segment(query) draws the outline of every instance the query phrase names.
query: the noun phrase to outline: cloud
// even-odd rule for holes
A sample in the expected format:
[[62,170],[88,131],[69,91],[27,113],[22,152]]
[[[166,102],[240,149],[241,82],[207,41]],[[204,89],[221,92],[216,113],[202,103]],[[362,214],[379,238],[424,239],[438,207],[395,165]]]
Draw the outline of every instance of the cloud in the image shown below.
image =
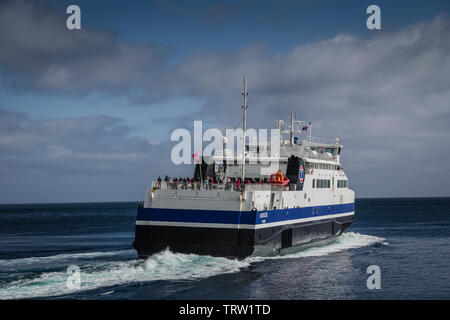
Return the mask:
[[448,170],[438,170],[446,167],[450,149],[446,147],[450,140],[450,88],[450,20],[448,16],[442,15],[431,21],[414,24],[396,32],[385,32],[371,38],[363,39],[348,35],[338,35],[331,39],[299,46],[286,53],[281,53],[253,46],[232,54],[215,54],[194,56],[167,74],[167,79],[184,79],[171,86],[168,95],[189,95],[207,98],[201,110],[193,115],[191,119],[183,118],[187,123],[194,119],[215,119],[222,124],[234,125],[241,113],[240,80],[243,74],[249,77],[248,115],[250,126],[257,127],[273,126],[272,119],[287,119],[291,112],[296,112],[300,119],[313,121],[313,135],[334,137],[339,136],[345,145],[343,157],[344,165],[359,196],[424,195],[449,195],[450,191],[447,182],[450,178]]
[[33,119],[23,114],[4,111],[0,110],[0,176],[2,177],[0,185],[0,202],[47,201],[97,201],[100,197],[109,201],[138,200],[151,180],[162,174],[181,175],[191,174],[191,168],[182,168],[171,165],[167,160],[170,156],[169,143],[156,144],[149,140],[133,136],[132,129],[120,119],[106,116],[97,116],[74,118],[46,119]]
[[171,54],[171,48],[151,44],[135,45],[120,43],[118,39],[118,35],[112,32],[85,28],[81,30],[69,30],[65,27],[66,23],[66,15],[57,12],[45,3],[39,1],[29,2],[21,1],[0,1],[0,42],[2,49],[0,53],[0,67],[10,84],[18,88],[53,92],[84,93],[94,91],[122,92],[133,87],[139,88],[140,83],[150,76],[155,76]]
[[[236,51],[190,53],[168,65],[169,49],[153,45],[136,45],[119,43],[114,33],[96,30],[70,32],[59,26],[65,24],[64,15],[59,15],[44,5],[9,1],[0,3],[0,68],[24,88],[57,93],[61,92],[76,93],[107,91],[113,94],[124,92],[133,96],[135,88],[142,91],[136,99],[140,104],[158,107],[158,102],[170,98],[187,97],[206,102],[190,114],[179,117],[175,114],[164,120],[168,127],[192,127],[192,120],[206,120],[212,126],[233,128],[241,116],[241,81],[243,74],[249,77],[248,126],[258,128],[273,127],[275,119],[286,119],[294,111],[300,119],[313,121],[313,135],[328,137],[339,136],[344,144],[343,165],[358,196],[449,195],[447,162],[449,158],[450,120],[450,20],[446,14],[429,21],[417,23],[395,32],[383,31],[372,37],[359,38],[351,34],[339,34],[332,38],[300,45],[282,52],[268,46],[251,44]],[[163,164],[168,162],[170,145],[151,146],[148,142],[132,137],[133,130],[118,119],[107,117],[97,117],[32,120],[21,114],[1,113],[0,145],[2,152],[2,168],[17,168],[16,172],[32,168],[43,167],[48,171],[95,173],[141,173],[150,168],[153,175],[171,173]]]

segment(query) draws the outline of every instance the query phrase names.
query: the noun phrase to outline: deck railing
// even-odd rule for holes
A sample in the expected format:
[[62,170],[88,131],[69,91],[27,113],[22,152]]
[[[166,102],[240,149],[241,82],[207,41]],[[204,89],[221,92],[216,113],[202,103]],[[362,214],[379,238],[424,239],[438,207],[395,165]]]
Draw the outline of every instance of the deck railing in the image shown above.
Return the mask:
[[339,143],[339,140],[337,139],[330,139],[315,137],[307,137],[305,140],[312,142],[315,142],[325,144],[335,145]]
[[192,182],[185,182],[157,181],[152,181],[152,189],[169,190],[199,190],[208,191],[212,190],[217,191],[223,190],[228,191],[253,191],[288,190],[290,186],[283,186],[274,184],[266,183],[230,183],[220,183]]
[[331,154],[331,155],[324,153],[325,154],[315,153],[314,153],[310,151],[307,152],[306,152],[304,157],[307,158],[315,159],[319,160],[336,161],[337,159],[337,157],[336,156]]

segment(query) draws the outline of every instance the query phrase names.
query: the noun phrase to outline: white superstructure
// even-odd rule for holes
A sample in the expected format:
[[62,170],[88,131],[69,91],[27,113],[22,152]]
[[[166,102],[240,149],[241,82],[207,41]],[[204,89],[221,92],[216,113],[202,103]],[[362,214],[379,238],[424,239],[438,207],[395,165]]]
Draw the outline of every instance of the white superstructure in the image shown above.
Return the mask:
[[[338,236],[354,221],[354,191],[350,190],[348,180],[340,160],[340,155],[343,148],[338,139],[329,140],[312,137],[312,124],[300,126],[301,122],[294,119],[295,115],[291,113],[290,126],[286,131],[281,120],[276,121],[278,143],[261,146],[249,141],[242,144],[242,150],[227,150],[225,138],[222,152],[212,157],[201,157],[196,165],[193,178],[156,181],[146,190],[145,201],[139,205],[136,223],[136,234],[134,246],[142,258],[166,247],[182,252],[238,257],[245,257],[261,249],[274,251]],[[246,77],[244,81],[243,130],[242,141],[246,141]],[[269,149],[275,144],[274,150]]]

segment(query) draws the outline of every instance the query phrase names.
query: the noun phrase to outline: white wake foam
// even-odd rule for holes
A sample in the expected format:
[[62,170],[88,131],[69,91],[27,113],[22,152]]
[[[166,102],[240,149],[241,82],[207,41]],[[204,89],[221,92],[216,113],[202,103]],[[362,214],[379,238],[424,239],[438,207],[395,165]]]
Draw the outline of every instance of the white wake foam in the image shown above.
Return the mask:
[[236,272],[250,264],[248,262],[207,256],[173,253],[167,250],[150,257],[146,260],[135,260],[119,262],[107,262],[81,266],[81,287],[77,289],[71,289],[66,285],[68,278],[73,275],[65,272],[46,272],[35,278],[15,281],[0,287],[0,299],[14,299],[38,297],[62,295],[99,288],[129,283],[145,282],[159,280],[172,280],[204,278],[215,275]]
[[291,253],[285,255],[250,257],[246,260],[250,262],[255,262],[264,260],[269,259],[286,259],[308,257],[315,257],[328,255],[333,253],[340,252],[346,250],[359,248],[372,245],[379,243],[384,244],[388,244],[384,238],[377,237],[375,236],[365,235],[353,232],[347,232],[337,237],[335,241],[327,245],[321,246],[312,247],[308,249],[304,250],[299,249],[297,252]]
[[[127,261],[97,262],[81,266],[81,287],[77,289],[71,289],[66,286],[67,280],[71,275],[64,271],[56,272],[45,272],[34,278],[23,279],[4,284],[0,288],[0,299],[15,299],[64,295],[82,291],[124,284],[155,281],[160,280],[190,280],[209,277],[222,274],[238,272],[242,269],[248,267],[251,263],[264,261],[266,259],[280,259],[322,256],[350,249],[358,248],[379,243],[385,243],[385,239],[357,233],[349,232],[342,235],[334,242],[326,246],[316,247],[286,255],[270,257],[250,257],[241,261],[215,257],[187,254],[173,253],[167,250],[152,256],[145,260],[136,259]],[[56,255],[50,259],[55,259]]]
[[66,263],[75,260],[95,259],[120,255],[129,254],[134,254],[136,250],[127,249],[125,250],[110,251],[100,252],[89,252],[77,253],[59,254],[50,256],[32,257],[26,258],[8,259],[0,260],[0,270],[26,270],[32,268],[39,267],[43,265],[50,265],[56,263]]

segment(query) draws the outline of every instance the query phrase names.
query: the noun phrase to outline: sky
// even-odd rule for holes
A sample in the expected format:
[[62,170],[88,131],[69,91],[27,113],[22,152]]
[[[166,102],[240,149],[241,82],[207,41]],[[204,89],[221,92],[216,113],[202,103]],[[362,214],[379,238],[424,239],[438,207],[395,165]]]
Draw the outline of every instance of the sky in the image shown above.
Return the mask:
[[[160,175],[184,176],[193,174],[193,166],[176,166],[170,162],[171,132],[177,128],[192,128],[194,120],[203,120],[203,127],[234,128],[241,118],[242,76],[248,76],[248,128],[274,128],[276,118],[287,120],[293,111],[299,119],[313,122],[315,136],[326,138],[339,137],[344,146],[341,161],[357,197],[397,197],[450,196],[450,172],[448,166],[450,155],[450,1],[366,1],[362,0],[332,1],[293,0],[275,1],[262,0],[232,1],[134,1],[70,0],[10,1],[0,0],[0,203],[134,201],[143,199],[145,188]],[[81,8],[81,30],[68,30],[66,8],[73,3]],[[381,30],[368,30],[366,8],[373,3],[381,8]]]

